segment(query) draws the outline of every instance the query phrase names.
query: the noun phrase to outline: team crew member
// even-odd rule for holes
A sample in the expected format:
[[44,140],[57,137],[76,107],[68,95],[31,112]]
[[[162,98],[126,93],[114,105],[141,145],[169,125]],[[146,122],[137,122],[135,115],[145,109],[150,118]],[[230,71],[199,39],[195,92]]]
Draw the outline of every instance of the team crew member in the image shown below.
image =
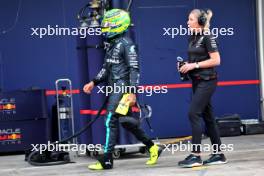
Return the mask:
[[[179,68],[180,73],[188,74],[192,82],[192,89],[193,93],[188,114],[192,129],[192,153],[186,158],[178,163],[180,167],[191,167],[204,165],[222,164],[228,162],[220,149],[221,142],[219,134],[213,114],[213,111],[211,102],[211,98],[214,93],[217,86],[217,74],[215,70],[216,66],[220,65],[220,56],[215,38],[210,33],[209,27],[210,25],[210,20],[212,16],[212,11],[210,10],[205,11],[200,9],[193,9],[189,15],[187,24],[192,33],[188,42],[188,62]],[[213,145],[213,153],[208,160],[202,161],[200,155],[201,149],[202,127],[201,120],[203,117],[208,134]]]
[[[131,86],[136,87],[139,83],[139,65],[137,53],[135,45],[130,38],[124,36],[130,24],[130,18],[127,12],[119,9],[113,9],[106,12],[101,24],[103,33],[110,44],[106,51],[103,67],[96,77],[89,83],[85,85],[83,89],[85,93],[90,93],[94,86],[102,82],[106,81],[109,86]],[[152,142],[152,141],[144,132],[140,127],[140,124],[138,120],[130,116],[129,113],[126,117],[115,112],[118,105],[124,94],[124,92],[116,93],[114,92],[109,95],[107,106],[107,112],[105,125],[106,127],[106,139],[103,158],[96,163],[88,166],[89,169],[96,170],[109,169],[113,168],[113,161],[112,154],[118,135],[118,122],[122,123],[122,126],[131,132],[139,140],[143,142],[149,150],[150,154],[150,159],[145,163],[148,165],[152,165],[156,164],[159,154],[163,150]],[[131,106],[136,103],[136,92],[130,92],[130,93],[127,99]]]

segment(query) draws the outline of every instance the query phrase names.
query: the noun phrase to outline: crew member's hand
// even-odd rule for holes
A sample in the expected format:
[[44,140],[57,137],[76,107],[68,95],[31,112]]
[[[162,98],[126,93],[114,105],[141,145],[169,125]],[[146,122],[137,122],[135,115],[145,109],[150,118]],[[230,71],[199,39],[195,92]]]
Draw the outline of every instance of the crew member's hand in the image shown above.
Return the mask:
[[133,106],[134,106],[136,102],[136,95],[134,94],[129,94],[128,98],[127,96],[127,101],[128,101],[131,103],[128,105]]
[[187,73],[187,72],[192,70],[195,69],[196,65],[196,63],[186,63],[178,70],[182,73]]
[[84,85],[83,90],[85,93],[90,94],[92,90],[94,87],[94,82],[92,81]]

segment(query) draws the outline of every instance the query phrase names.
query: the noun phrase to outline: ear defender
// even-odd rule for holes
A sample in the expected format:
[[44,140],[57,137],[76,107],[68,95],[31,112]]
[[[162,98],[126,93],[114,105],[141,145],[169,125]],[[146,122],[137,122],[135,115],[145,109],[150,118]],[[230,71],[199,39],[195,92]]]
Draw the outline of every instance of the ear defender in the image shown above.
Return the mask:
[[200,9],[201,14],[198,18],[198,24],[202,26],[206,26],[205,25],[207,21],[206,12],[204,10]]

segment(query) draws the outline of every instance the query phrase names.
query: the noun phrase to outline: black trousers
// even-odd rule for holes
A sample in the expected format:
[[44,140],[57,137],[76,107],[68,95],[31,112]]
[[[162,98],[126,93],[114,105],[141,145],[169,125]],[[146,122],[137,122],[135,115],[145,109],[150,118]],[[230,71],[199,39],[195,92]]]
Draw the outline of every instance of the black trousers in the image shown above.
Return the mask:
[[191,123],[192,131],[192,152],[196,153],[200,153],[201,152],[201,148],[202,130],[203,132],[201,120],[202,119],[204,120],[206,129],[209,136],[212,144],[213,146],[213,152],[217,152],[220,151],[221,140],[220,139],[219,133],[214,117],[213,112],[213,108],[211,104],[211,98],[217,86],[217,79],[209,80],[207,81],[203,80],[199,80],[193,79],[192,82],[192,86],[193,93],[192,100],[190,105],[189,114],[189,119]]
[[[125,129],[126,129],[132,133],[135,137],[149,148],[154,144],[151,139],[147,136],[140,126],[140,120],[129,115],[132,113],[128,113],[127,117],[116,113],[115,114],[115,109],[116,109],[123,95],[122,91],[119,93],[111,93],[109,96],[107,107],[107,112],[105,124],[106,130],[106,140],[104,148],[104,154],[108,156],[110,156],[109,154],[113,152],[115,147],[119,131],[118,127],[120,122]],[[115,82],[115,86],[126,86],[128,81],[124,80],[117,80],[119,81]],[[109,84],[113,86],[113,83]]]

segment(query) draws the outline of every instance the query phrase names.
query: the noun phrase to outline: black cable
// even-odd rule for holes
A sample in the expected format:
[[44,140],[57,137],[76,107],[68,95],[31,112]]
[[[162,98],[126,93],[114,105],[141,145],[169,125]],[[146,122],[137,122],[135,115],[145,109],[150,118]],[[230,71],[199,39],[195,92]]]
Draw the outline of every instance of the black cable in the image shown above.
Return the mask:
[[0,36],[2,34],[5,34],[11,31],[16,27],[20,13],[21,13],[22,0],[19,0],[18,6],[15,19],[12,25],[8,29],[4,29],[4,30],[0,32]]
[[91,125],[100,117],[101,113],[107,102],[108,98],[106,98],[103,104],[96,115],[97,116],[93,119],[84,127],[76,133],[73,135],[65,139],[58,142],[59,143],[63,143],[68,141],[78,136],[88,129],[88,127],[89,129]]
[[39,151],[34,151],[30,153],[28,157],[28,163],[34,166],[48,166],[57,165],[66,164],[70,162],[69,156],[66,160],[66,157],[65,160],[61,161],[44,162],[43,163],[41,162],[36,162],[32,160],[31,159],[31,158],[36,157],[41,157],[41,154],[39,154]]
[[[80,135],[85,131],[90,128],[90,127],[100,116],[107,102],[108,98],[106,98],[103,104],[96,115],[97,116],[93,119],[84,127],[76,133],[69,137],[60,141],[51,143],[52,144],[61,144],[71,140],[72,139]],[[36,162],[31,159],[34,157],[36,157],[37,154],[40,158],[41,156],[39,155],[41,155],[38,150],[37,150],[30,153],[27,159],[28,163],[34,166],[45,166],[58,165],[65,164],[70,162],[70,158],[63,158],[66,160],[60,161],[55,161],[46,163]]]
[[132,4],[133,0],[130,0],[127,7],[126,11],[129,12]]
[[88,8],[90,4],[89,3],[87,4],[79,10],[78,14],[77,15],[77,19],[79,20],[85,18],[83,15],[84,11]]

